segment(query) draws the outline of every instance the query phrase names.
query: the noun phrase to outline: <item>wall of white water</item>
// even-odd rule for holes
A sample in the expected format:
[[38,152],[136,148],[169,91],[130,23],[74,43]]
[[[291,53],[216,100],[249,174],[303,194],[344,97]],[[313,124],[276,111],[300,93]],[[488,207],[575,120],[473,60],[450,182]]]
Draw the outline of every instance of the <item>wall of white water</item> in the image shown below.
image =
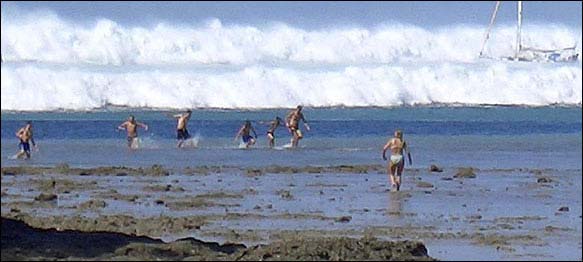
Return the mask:
[[[3,20],[1,44],[3,59],[7,61],[18,61],[29,60],[68,64],[75,63],[86,63],[111,65],[145,64],[149,65],[170,64],[254,64],[259,62],[286,61],[306,63],[389,63],[404,60],[473,62],[477,57],[485,34],[485,26],[453,26],[429,31],[419,27],[397,24],[380,25],[374,28],[342,28],[314,31],[308,31],[283,24],[276,24],[262,27],[246,26],[224,26],[217,18],[203,25],[193,26],[159,24],[150,28],[121,26],[110,20],[100,20],[94,25],[79,25],[66,22],[53,15],[44,15],[8,21]],[[543,49],[554,49],[575,46],[581,54],[581,29],[575,30],[558,25],[526,25],[523,29],[523,45]],[[509,25],[495,27],[487,44],[485,53],[494,56],[511,56],[514,51],[516,28]]]
[[136,107],[183,108],[190,107],[245,108],[261,108],[292,107],[298,104],[309,106],[389,106],[438,103],[531,105],[566,104],[581,104],[582,92],[581,66],[563,67],[539,66],[535,68],[511,68],[503,63],[497,62],[486,66],[473,66],[445,63],[432,66],[404,66],[348,67],[339,70],[321,71],[274,68],[255,66],[229,72],[215,73],[144,71],[131,73],[104,73],[86,72],[76,69],[47,69],[34,66],[2,67],[1,90],[1,100],[2,110],[39,110],[72,109],[81,110],[113,105]]
[[[64,21],[57,16],[49,14],[11,20],[2,19],[1,44],[2,51],[1,110],[48,110],[65,109],[84,110],[111,105],[139,107],[183,108],[190,107],[255,108],[292,107],[298,104],[309,106],[389,106],[439,103],[528,105],[581,104],[582,74],[581,61],[565,64],[523,63],[477,59],[486,26],[459,25],[429,31],[419,27],[397,24],[380,25],[374,28],[343,28],[309,31],[282,24],[275,24],[262,27],[246,26],[225,26],[218,20],[195,26],[159,24],[149,28],[121,26],[110,20],[102,20],[93,25],[82,25]],[[574,30],[558,25],[527,25],[523,29],[524,45],[544,49],[552,49],[575,45],[581,54],[581,29]],[[514,53],[515,26],[495,27],[486,48],[486,54],[497,57],[510,56]]]

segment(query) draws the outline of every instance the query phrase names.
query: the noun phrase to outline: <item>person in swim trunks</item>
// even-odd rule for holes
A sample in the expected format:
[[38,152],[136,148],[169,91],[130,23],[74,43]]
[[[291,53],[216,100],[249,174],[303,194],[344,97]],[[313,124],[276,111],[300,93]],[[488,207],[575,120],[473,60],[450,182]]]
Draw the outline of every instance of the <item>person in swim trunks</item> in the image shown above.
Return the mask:
[[137,127],[141,127],[145,129],[146,132],[148,130],[148,126],[142,123],[136,121],[134,116],[130,115],[127,121],[126,121],[116,128],[119,130],[127,130],[127,135],[128,147],[131,149],[137,149],[138,147],[138,138]]
[[291,144],[294,148],[298,146],[299,140],[303,138],[303,134],[299,128],[299,121],[302,120],[307,131],[310,131],[310,128],[307,122],[304,117],[303,113],[301,112],[303,108],[301,105],[298,105],[296,109],[289,112],[287,116],[286,117],[286,126],[288,127],[289,131],[292,135]]
[[269,128],[267,132],[267,135],[269,143],[269,147],[272,148],[274,147],[275,143],[275,130],[280,126],[278,125],[283,124],[283,120],[279,117],[277,116],[274,120],[270,122]]
[[[236,138],[235,136],[235,141],[240,137],[242,137],[243,142],[246,144],[246,148],[248,148],[256,142],[257,136],[255,129],[252,127],[251,122],[247,120],[237,133]],[[254,139],[250,134],[251,130],[254,134]]]
[[390,160],[388,166],[388,172],[391,184],[392,187],[396,187],[396,190],[399,191],[401,184],[401,178],[404,166],[403,152],[407,152],[408,159],[409,161],[409,165],[412,165],[412,161],[411,156],[406,143],[403,139],[403,132],[400,130],[396,130],[393,138],[389,139],[385,146],[383,148],[382,157],[386,162],[386,152],[390,147],[391,153]]
[[178,141],[177,148],[181,147],[185,140],[189,139],[191,137],[187,129],[187,124],[191,116],[192,112],[192,110],[188,109],[185,113],[173,115],[173,117],[177,119],[177,137]]
[[26,159],[30,159],[31,155],[30,154],[30,143],[32,143],[33,147],[37,148],[36,144],[33,138],[32,125],[33,124],[29,121],[28,121],[25,126],[20,129],[16,132],[16,136],[20,139],[19,146],[20,151],[15,156],[17,159],[22,157],[24,155]]

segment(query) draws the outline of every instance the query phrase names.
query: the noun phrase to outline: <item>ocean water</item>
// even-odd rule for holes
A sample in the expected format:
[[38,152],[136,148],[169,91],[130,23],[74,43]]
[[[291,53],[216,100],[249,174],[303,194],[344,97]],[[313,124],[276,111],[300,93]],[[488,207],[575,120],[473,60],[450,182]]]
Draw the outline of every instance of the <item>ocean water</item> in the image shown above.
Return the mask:
[[[170,111],[136,110],[105,110],[90,112],[60,112],[2,113],[2,166],[23,165],[53,165],[64,163],[74,166],[90,167],[99,166],[149,166],[156,164],[174,168],[205,165],[254,167],[274,165],[291,166],[319,166],[353,164],[384,164],[381,158],[382,147],[391,136],[395,129],[402,129],[413,156],[413,167],[426,168],[432,164],[448,168],[469,166],[488,169],[507,168],[550,168],[564,170],[581,169],[581,107],[575,107],[399,107],[395,108],[305,108],[304,113],[311,127],[310,131],[303,130],[305,137],[300,143],[300,148],[293,150],[284,148],[290,141],[291,136],[283,126],[276,130],[276,149],[268,149],[266,134],[267,122],[276,116],[285,117],[286,109],[258,110],[194,110],[188,129],[196,141],[196,147],[176,148],[175,120],[169,117]],[[32,159],[27,161],[9,159],[17,150],[18,139],[13,135],[26,120],[32,120],[39,151],[33,153]],[[135,151],[127,150],[124,131],[117,131],[116,127],[124,121],[130,113],[135,115],[137,120],[149,125],[149,131],[139,130],[141,148]],[[247,150],[240,148],[240,140],[233,141],[237,131],[246,119],[251,121],[259,137],[257,144]]]
[[[3,2],[2,19],[1,109],[2,113],[2,165],[52,165],[60,163],[83,166],[115,165],[146,166],[154,164],[176,167],[198,165],[316,165],[381,163],[380,149],[395,129],[402,128],[414,154],[414,166],[425,167],[432,163],[453,167],[470,166],[491,168],[526,167],[580,168],[581,146],[582,59],[569,63],[531,63],[478,58],[487,25],[476,22],[481,15],[486,22],[493,7],[487,4],[383,3],[364,3],[270,4],[266,6],[230,4],[169,3],[147,17],[140,17],[140,10],[157,7],[144,3],[40,3],[32,4]],[[523,46],[552,49],[575,46],[575,51],[581,54],[581,36],[580,13],[566,12],[559,18],[542,3],[527,3],[524,10]],[[313,130],[307,132],[299,150],[281,150],[291,137],[283,127],[277,131],[277,150],[268,150],[265,137],[266,125],[259,123],[282,115],[298,104],[303,104]],[[501,8],[501,22],[494,26],[485,48],[485,55],[495,58],[513,56],[516,31],[511,4]],[[22,162],[8,159],[17,148],[14,133],[27,120],[34,120],[36,138],[41,146],[30,161]],[[190,126],[197,148],[174,149],[175,123],[165,113],[195,108]],[[125,148],[125,134],[114,129],[131,113],[152,128],[146,132],[140,130],[142,148],[134,153]],[[252,150],[242,150],[233,138],[238,128],[246,118],[253,121],[261,137]],[[459,10],[453,18],[438,12],[426,14],[425,8]],[[327,15],[314,14],[310,5],[329,11]],[[250,11],[256,15],[252,21],[236,15]],[[193,13],[189,20],[178,14],[186,10]],[[428,15],[435,23],[414,17]],[[374,15],[367,18],[358,13],[363,10]],[[565,10],[569,3],[560,3],[556,8]]]
[[[228,11],[220,12],[208,6],[214,4],[178,3],[168,4],[163,12],[148,13],[149,21],[145,23],[137,12],[152,4],[133,3],[77,5],[73,3],[38,4],[40,11],[25,3],[3,3],[2,22],[1,111],[53,111],[61,109],[87,111],[115,106],[137,108],[172,109],[197,108],[252,109],[289,108],[301,104],[312,107],[387,107],[443,104],[450,105],[582,105],[582,59],[569,63],[530,63],[499,60],[515,54],[516,30],[511,14],[514,6],[506,5],[502,8],[504,21],[494,26],[483,53],[492,59],[478,58],[492,5],[455,3],[449,8],[439,3],[386,3],[341,3],[354,5],[356,9],[343,9],[333,3],[304,4],[300,12],[292,2],[274,6],[267,11],[252,4],[246,11],[244,3],[231,13],[256,10],[255,23],[240,17],[234,21]],[[556,9],[544,7],[545,3],[527,3],[525,7],[525,19],[522,34],[522,46],[541,49],[557,49],[573,47],[581,59],[581,18],[552,20],[552,16],[541,15],[541,9],[551,13]],[[439,9],[460,8],[473,19],[460,17],[457,22],[444,12],[426,14],[423,6]],[[320,17],[318,25],[301,22],[313,19],[310,5],[316,5],[323,10],[343,10],[348,14],[331,13]],[[360,21],[363,15],[349,12],[366,9],[377,17],[365,23],[339,23],[339,15],[345,20]],[[172,10],[181,14],[185,10],[197,10],[191,19],[164,17]],[[412,23],[403,17],[417,17],[421,14],[431,16],[436,23]],[[283,19],[299,11],[294,23]],[[125,8],[128,12],[123,20],[117,12]],[[230,10],[239,4],[224,4],[223,9]],[[379,12],[385,12],[386,19],[378,22]],[[84,19],[79,17],[84,11],[91,15]],[[483,25],[475,20],[483,15]],[[277,13],[282,20],[272,20]],[[95,18],[95,12],[103,13]],[[101,8],[93,10],[90,5]],[[203,16],[199,13],[210,10]]]

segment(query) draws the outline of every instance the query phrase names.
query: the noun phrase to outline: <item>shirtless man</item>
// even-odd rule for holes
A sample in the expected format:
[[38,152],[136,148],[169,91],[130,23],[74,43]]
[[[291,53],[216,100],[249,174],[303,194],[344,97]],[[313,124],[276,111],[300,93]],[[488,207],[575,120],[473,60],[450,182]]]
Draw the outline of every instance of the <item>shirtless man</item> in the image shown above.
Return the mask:
[[302,132],[299,128],[299,121],[302,120],[307,131],[310,131],[310,128],[306,121],[302,112],[301,112],[303,107],[299,104],[296,109],[289,112],[287,116],[286,117],[286,125],[292,135],[291,143],[294,148],[298,146],[298,144],[299,140],[303,138]]
[[127,121],[126,121],[116,128],[119,130],[127,130],[127,135],[128,147],[131,149],[137,149],[138,147],[138,141],[137,136],[138,138],[137,128],[138,126],[143,128],[147,131],[148,130],[148,126],[142,123],[136,121],[134,116],[130,115]]
[[274,120],[270,122],[268,132],[267,130],[267,135],[269,143],[269,147],[272,148],[274,147],[275,143],[275,130],[280,126],[278,125],[283,124],[283,120],[279,117],[277,116]]
[[174,118],[177,118],[177,138],[179,141],[177,145],[178,148],[180,148],[184,142],[186,140],[190,138],[191,137],[187,129],[187,124],[191,116],[192,112],[190,109],[185,112],[187,113],[173,115]]
[[[408,159],[409,161],[409,165],[413,165],[412,164],[411,156],[406,143],[403,139],[403,134],[401,130],[396,130],[393,138],[389,139],[383,149],[382,156],[385,161],[387,160],[386,156],[386,152],[390,147],[391,151],[391,155],[388,167],[388,172],[390,180],[392,187],[396,187],[397,191],[401,190],[400,189],[401,181],[401,177],[404,167],[403,151],[407,152]],[[397,174],[395,177],[395,170]]]
[[29,121],[28,121],[25,126],[20,129],[16,132],[16,136],[18,137],[20,141],[19,146],[20,150],[15,156],[17,159],[23,157],[21,156],[25,155],[25,159],[30,159],[30,142],[32,143],[35,148],[37,148],[36,144],[33,138],[32,125],[33,124]]
[[[257,136],[255,129],[252,127],[251,122],[247,120],[237,133],[236,138],[235,136],[235,141],[240,137],[242,137],[244,143],[246,143],[246,148],[248,148],[256,142]],[[250,134],[251,130],[254,134],[254,139]]]

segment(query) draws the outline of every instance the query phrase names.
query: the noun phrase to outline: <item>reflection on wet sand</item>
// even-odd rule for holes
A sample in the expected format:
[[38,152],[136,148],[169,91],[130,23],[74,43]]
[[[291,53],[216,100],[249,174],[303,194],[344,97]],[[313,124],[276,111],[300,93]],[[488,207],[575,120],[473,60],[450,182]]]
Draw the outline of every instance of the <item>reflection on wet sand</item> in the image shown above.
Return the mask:
[[400,196],[399,196],[401,192],[388,192],[389,196],[388,197],[389,201],[389,206],[387,210],[387,216],[390,218],[402,218],[402,201],[403,201]]

